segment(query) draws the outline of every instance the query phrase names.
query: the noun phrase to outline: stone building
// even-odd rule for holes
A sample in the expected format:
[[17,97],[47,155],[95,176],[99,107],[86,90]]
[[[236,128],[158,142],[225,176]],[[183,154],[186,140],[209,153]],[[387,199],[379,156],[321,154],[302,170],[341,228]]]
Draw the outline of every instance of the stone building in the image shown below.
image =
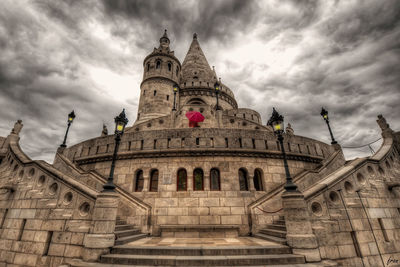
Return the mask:
[[[284,190],[286,179],[282,156],[276,137],[270,127],[263,124],[259,112],[246,108],[239,108],[232,91],[225,83],[221,83],[217,103],[214,85],[219,79],[214,68],[210,67],[195,35],[182,65],[171,49],[166,31],[157,47],[145,58],[143,64],[144,71],[136,122],[125,129],[118,154],[114,175],[115,193],[102,192],[102,187],[109,175],[115,139],[104,129],[100,136],[57,151],[53,164],[31,159],[20,149],[19,140],[22,122],[18,121],[9,135],[0,139],[0,266],[110,266],[106,264],[205,266],[269,265],[305,266],[396,266],[400,260],[400,133],[392,131],[382,116],[378,116],[378,124],[382,131],[383,144],[373,156],[346,161],[339,144],[332,145],[295,134],[291,126],[284,135],[284,147],[287,153],[289,169],[300,191],[289,193]],[[187,240],[246,240],[233,247],[189,247],[149,247],[142,242],[158,237],[173,240],[181,238]],[[198,111],[206,118],[195,127],[190,127],[185,115],[189,111]],[[178,89],[174,96],[174,84]]]

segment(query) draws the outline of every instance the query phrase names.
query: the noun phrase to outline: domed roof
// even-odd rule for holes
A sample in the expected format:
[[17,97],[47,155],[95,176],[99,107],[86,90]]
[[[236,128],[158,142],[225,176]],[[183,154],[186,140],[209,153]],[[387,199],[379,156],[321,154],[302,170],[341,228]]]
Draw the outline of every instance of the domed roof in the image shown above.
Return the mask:
[[193,40],[191,44],[188,52],[186,56],[182,65],[182,83],[186,83],[194,81],[195,82],[200,81],[213,83],[217,80],[215,72],[211,69],[209,64],[203,52],[197,39],[197,35],[196,32],[193,36]]

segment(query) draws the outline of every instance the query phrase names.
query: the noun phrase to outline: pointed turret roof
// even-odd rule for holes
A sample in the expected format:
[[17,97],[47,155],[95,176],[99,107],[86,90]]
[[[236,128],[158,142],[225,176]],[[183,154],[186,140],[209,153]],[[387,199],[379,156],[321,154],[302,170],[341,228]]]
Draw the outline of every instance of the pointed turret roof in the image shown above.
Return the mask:
[[211,69],[209,64],[203,52],[197,39],[197,35],[196,32],[193,36],[193,40],[183,62],[182,67],[182,82],[200,81],[204,82],[208,82],[212,83],[216,81],[216,77],[215,72]]

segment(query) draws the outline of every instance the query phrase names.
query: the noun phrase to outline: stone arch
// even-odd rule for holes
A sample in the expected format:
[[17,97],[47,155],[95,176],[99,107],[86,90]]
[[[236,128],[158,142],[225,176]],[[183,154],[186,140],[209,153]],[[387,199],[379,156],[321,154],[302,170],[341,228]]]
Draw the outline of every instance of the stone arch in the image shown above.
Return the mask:
[[158,190],[159,174],[159,173],[158,169],[152,169],[150,172],[150,186],[149,191],[152,192],[157,192]]
[[263,171],[260,169],[258,168],[254,170],[254,178],[253,176],[254,187],[256,191],[264,191],[263,178]]
[[200,168],[195,168],[193,171],[193,190],[196,191],[203,191],[204,189],[204,173],[202,169]]
[[248,173],[246,169],[244,168],[240,168],[238,171],[239,181],[239,185],[240,191],[247,191],[249,190],[248,183]]
[[135,184],[134,191],[137,192],[141,192],[143,189],[144,181],[143,170],[140,169],[136,171],[135,178]]
[[203,99],[199,98],[192,98],[188,100],[187,103],[187,104],[192,105],[206,105],[206,103]]
[[210,190],[213,191],[220,191],[221,189],[221,185],[220,172],[218,168],[212,168],[210,171]]
[[182,168],[180,168],[177,172],[177,191],[186,191],[187,189],[187,173],[186,169]]

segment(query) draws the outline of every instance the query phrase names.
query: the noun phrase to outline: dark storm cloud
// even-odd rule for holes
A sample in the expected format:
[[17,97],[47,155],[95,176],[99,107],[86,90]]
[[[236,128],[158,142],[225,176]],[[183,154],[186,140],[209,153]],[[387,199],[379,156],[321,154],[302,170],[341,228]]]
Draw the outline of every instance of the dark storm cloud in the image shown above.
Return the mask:
[[[177,42],[187,41],[189,36],[196,32],[200,36],[203,42],[215,39],[221,42],[227,42],[238,34],[249,30],[261,14],[257,10],[257,1],[252,0],[248,1],[237,0],[219,1],[210,0],[196,1],[171,1],[157,0],[153,1],[139,0],[119,0],[115,1],[103,0],[106,13],[111,17],[122,16],[127,19],[138,22],[142,27],[139,39],[150,40],[155,36],[159,36],[162,29],[167,28],[172,33]],[[129,34],[129,31],[120,29],[120,23],[113,31],[117,34]],[[148,49],[148,42],[143,42],[138,45]]]
[[[138,99],[143,59],[158,44],[158,40],[166,27],[171,40],[171,47],[182,62],[189,46],[193,32],[197,32],[201,46],[210,64],[215,66],[222,81],[232,89],[240,106],[253,108],[262,114],[264,123],[268,120],[273,106],[283,113],[286,121],[291,123],[296,133],[329,142],[329,134],[319,113],[322,105],[330,111],[333,131],[339,142],[346,145],[357,145],[369,142],[379,137],[379,130],[375,122],[377,114],[383,114],[394,129],[400,129],[399,117],[400,51],[400,2],[396,0],[380,1],[335,1],[299,0],[270,1],[218,0],[186,1],[148,0],[59,1],[41,0],[24,2],[4,0],[0,12],[0,100],[1,112],[0,136],[8,134],[16,119],[22,118],[24,125],[21,142],[23,148],[32,158],[44,158],[50,161],[64,134],[66,115],[74,108],[77,114],[69,139],[70,144],[99,135],[103,121],[111,127],[113,117],[123,107],[127,108],[130,123],[134,122]],[[113,81],[106,85],[99,83],[107,73],[115,73],[127,77],[134,77],[129,96],[120,98],[123,91],[118,91]],[[368,150],[346,150],[347,156],[368,155]]]

